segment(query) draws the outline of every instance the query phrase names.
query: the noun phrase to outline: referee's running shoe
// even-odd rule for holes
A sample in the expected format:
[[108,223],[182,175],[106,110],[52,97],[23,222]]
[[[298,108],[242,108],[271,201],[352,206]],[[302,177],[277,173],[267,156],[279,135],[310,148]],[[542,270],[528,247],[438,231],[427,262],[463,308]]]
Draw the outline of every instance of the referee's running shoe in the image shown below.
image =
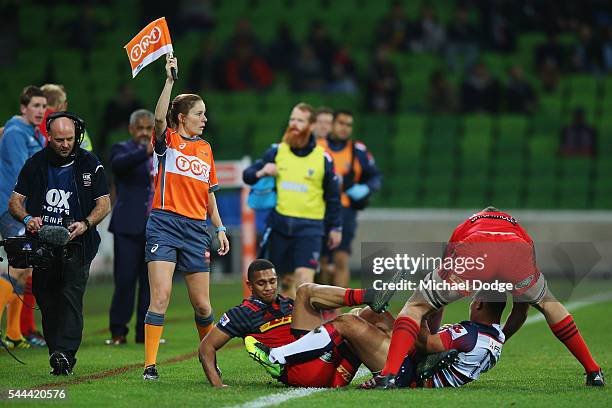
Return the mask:
[[154,364],[146,367],[145,368],[143,374],[143,379],[146,380],[151,381],[155,381],[159,379],[159,375],[155,365]]

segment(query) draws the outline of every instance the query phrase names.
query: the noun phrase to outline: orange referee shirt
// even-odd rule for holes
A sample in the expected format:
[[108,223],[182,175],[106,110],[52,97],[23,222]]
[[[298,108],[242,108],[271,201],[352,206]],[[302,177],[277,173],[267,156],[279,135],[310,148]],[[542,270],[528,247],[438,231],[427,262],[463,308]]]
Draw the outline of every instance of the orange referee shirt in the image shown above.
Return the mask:
[[165,138],[160,144],[153,139],[156,153],[153,158],[154,170],[154,184],[155,190],[152,208],[168,211],[194,219],[203,220],[207,219],[208,194],[215,191],[219,188],[212,151],[210,144],[199,137],[188,139],[183,137],[170,127],[164,133]]

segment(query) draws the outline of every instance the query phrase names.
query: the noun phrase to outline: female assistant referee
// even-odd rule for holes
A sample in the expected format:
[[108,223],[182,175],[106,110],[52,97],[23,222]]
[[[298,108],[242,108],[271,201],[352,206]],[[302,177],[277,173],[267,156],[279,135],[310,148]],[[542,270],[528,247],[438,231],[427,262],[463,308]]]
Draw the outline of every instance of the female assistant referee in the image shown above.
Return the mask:
[[150,287],[150,305],[145,318],[145,369],[143,375],[144,380],[157,380],[159,376],[156,367],[157,354],[171,292],[174,271],[183,272],[190,300],[195,312],[195,322],[201,341],[212,327],[214,317],[209,298],[209,282],[211,237],[207,230],[206,221],[209,217],[220,241],[219,256],[229,252],[229,243],[218,210],[214,193],[219,188],[211,146],[201,138],[207,121],[205,104],[200,96],[193,94],[181,94],[175,97],[169,107],[171,93],[174,82],[171,69],[178,70],[177,58],[167,54],[165,67],[166,75],[165,83],[155,109],[154,162],[155,190],[152,209],[146,228],[145,260],[148,264],[148,272]]

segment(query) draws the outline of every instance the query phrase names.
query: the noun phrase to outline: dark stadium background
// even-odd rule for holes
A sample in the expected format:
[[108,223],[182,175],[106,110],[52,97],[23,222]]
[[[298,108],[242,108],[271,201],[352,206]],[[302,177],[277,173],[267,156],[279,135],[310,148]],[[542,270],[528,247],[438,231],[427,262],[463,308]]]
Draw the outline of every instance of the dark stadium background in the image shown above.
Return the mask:
[[[96,151],[104,158],[111,144],[126,137],[125,125],[130,109],[137,105],[153,109],[162,83],[162,63],[153,64],[132,80],[123,45],[147,23],[163,15],[168,21],[181,70],[177,90],[201,93],[209,108],[209,134],[218,160],[236,159],[246,155],[259,156],[270,143],[278,141],[291,105],[298,101],[355,110],[355,137],[364,141],[375,155],[386,179],[382,193],[376,196],[373,205],[387,207],[444,207],[471,208],[490,201],[503,208],[612,208],[612,161],[608,157],[612,150],[612,15],[608,1],[455,1],[277,0],[187,0],[171,2],[103,1],[65,2],[3,1],[0,56],[0,112],[3,122],[18,111],[18,94],[26,84],[64,83],[71,108],[86,118]],[[461,95],[471,67],[449,64],[448,53],[452,48],[478,52],[472,63],[482,62],[493,80],[481,108]],[[561,131],[569,124],[575,107],[584,108],[588,124],[597,131],[596,143],[590,153],[560,154]],[[533,97],[518,105],[508,97],[509,67],[520,66]],[[253,81],[228,80],[228,64],[236,63],[236,54],[251,54],[257,61]],[[401,4],[404,20],[387,20],[395,3]],[[455,23],[456,7],[467,12],[467,24],[459,28]],[[559,49],[543,48],[548,33],[556,33]],[[433,16],[423,25],[422,15]],[[394,86],[381,90],[389,80]],[[435,77],[439,88],[431,88]]]
[[[132,78],[124,45],[151,20],[166,16],[180,68],[175,92],[196,92],[204,98],[208,111],[207,139],[212,143],[216,161],[258,157],[282,135],[291,107],[299,101],[352,110],[355,116],[354,138],[366,142],[384,175],[383,190],[373,196],[371,208],[363,212],[351,268],[359,268],[360,241],[397,241],[444,242],[453,227],[475,210],[491,204],[503,209],[528,211],[517,214],[538,242],[609,241],[609,213],[598,211],[612,208],[612,33],[612,6],[608,1],[482,0],[394,1],[341,0],[182,0],[171,3],[136,1],[73,1],[69,2],[5,1],[1,5],[0,68],[0,123],[18,112],[18,95],[26,84],[61,83],[68,93],[69,108],[85,118],[97,154],[105,161],[111,144],[126,139],[128,115],[136,108],[154,109],[163,81],[163,64],[159,60]],[[221,211],[236,250],[239,245],[240,211],[238,190],[224,189],[218,193]],[[94,269],[108,272],[112,239],[107,235]],[[241,252],[232,250],[232,257],[215,264],[224,272],[236,271]],[[571,127],[575,110],[583,110],[586,124]],[[609,259],[598,269],[606,274],[612,264]],[[262,230],[264,217],[258,217],[258,229]]]

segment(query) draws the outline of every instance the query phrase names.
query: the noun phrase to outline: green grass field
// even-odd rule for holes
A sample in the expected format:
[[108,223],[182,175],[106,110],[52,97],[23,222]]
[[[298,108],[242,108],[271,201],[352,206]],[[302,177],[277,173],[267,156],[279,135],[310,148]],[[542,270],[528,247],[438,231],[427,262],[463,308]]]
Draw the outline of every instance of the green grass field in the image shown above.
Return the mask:
[[[144,406],[205,406],[224,407],[251,403],[247,406],[265,406],[302,391],[293,391],[269,378],[259,366],[248,357],[239,340],[232,341],[218,355],[225,382],[231,387],[221,390],[211,389],[196,358],[197,335],[193,322],[193,315],[184,285],[176,283],[163,336],[168,342],[160,346],[159,359],[160,381],[143,383],[142,377],[143,345],[135,345],[131,336],[127,346],[104,346],[112,286],[107,284],[90,285],[86,294],[84,340],[80,350],[74,377],[54,377],[50,376],[46,349],[24,350],[15,353],[28,364],[22,367],[4,351],[0,351],[0,398],[0,405],[18,404],[24,406],[42,404],[41,400],[6,401],[8,390],[33,388],[64,389],[67,397],[58,404],[82,407],[111,406],[125,407]],[[612,406],[611,385],[602,389],[585,388],[582,368],[549,331],[544,320],[525,326],[505,347],[499,365],[479,380],[461,389],[427,390],[362,391],[355,388],[366,376],[357,379],[347,389],[318,391],[302,397],[285,400],[280,406],[422,406],[433,403],[447,402],[454,406],[552,406],[556,407],[595,406]],[[582,304],[572,313],[598,363],[609,373],[612,362],[610,335],[612,331],[612,300],[608,300],[588,305]],[[241,300],[240,283],[215,283],[210,290],[217,316]],[[566,303],[571,306],[578,300],[591,297],[597,292],[610,292],[612,284],[605,282],[582,286]],[[461,302],[448,308],[443,322],[454,322],[467,318],[467,303]],[[391,309],[397,311],[408,294],[399,294]]]

